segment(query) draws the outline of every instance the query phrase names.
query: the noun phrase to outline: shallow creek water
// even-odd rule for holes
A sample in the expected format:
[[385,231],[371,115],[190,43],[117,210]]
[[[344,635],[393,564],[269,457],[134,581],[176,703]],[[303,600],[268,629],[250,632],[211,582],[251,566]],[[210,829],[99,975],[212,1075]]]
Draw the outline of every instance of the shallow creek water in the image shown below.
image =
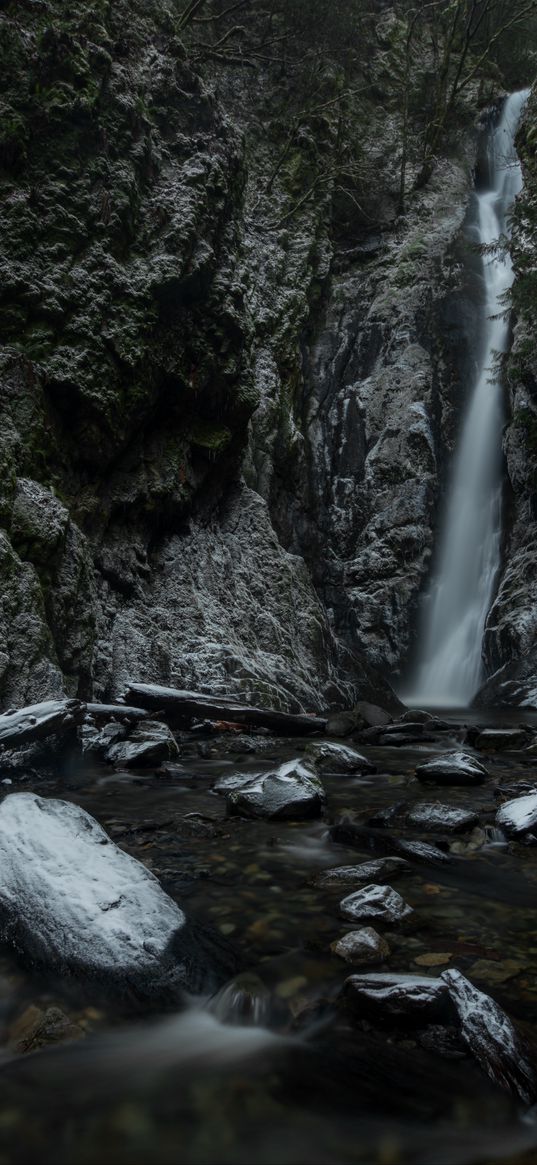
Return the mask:
[[[299,1165],[303,1163],[385,1165],[537,1161],[537,1124],[491,1086],[470,1058],[449,1060],[420,1045],[416,1032],[379,1031],[356,1021],[334,1002],[351,967],[330,952],[330,943],[352,928],[338,916],[342,891],[315,888],[312,880],[323,868],[366,860],[374,854],[335,844],[328,837],[328,824],[346,809],[365,820],[393,803],[435,799],[477,809],[481,823],[474,831],[448,839],[454,862],[446,866],[414,865],[411,874],[392,883],[416,911],[405,926],[383,929],[391,948],[390,969],[434,974],[454,965],[537,1033],[537,848],[502,844],[493,828],[496,785],[533,777],[533,765],[524,754],[496,755],[485,760],[494,778],[478,788],[425,788],[413,778],[414,767],[441,747],[361,748],[378,766],[374,776],[322,778],[329,799],[322,821],[263,823],[226,817],[225,800],[211,791],[217,777],[235,772],[258,772],[301,754],[307,741],[278,741],[258,755],[218,754],[218,742],[203,745],[207,756],[187,755],[166,775],[70,767],[58,780],[19,780],[8,791],[22,788],[75,801],[95,816],[118,844],[146,863],[189,914],[209,922],[236,946],[241,967],[261,979],[254,1030],[240,1026],[231,987],[211,1014],[199,999],[182,1015],[134,1017],[88,984],[82,988],[30,976],[5,955],[0,962],[0,1000],[5,1058],[1,1061],[0,1164],[92,1165],[96,1162],[167,1165]],[[14,1036],[28,1007],[62,1007],[84,1039],[14,1056]],[[396,825],[389,833],[435,841],[437,837]],[[460,747],[455,727],[441,749]]]

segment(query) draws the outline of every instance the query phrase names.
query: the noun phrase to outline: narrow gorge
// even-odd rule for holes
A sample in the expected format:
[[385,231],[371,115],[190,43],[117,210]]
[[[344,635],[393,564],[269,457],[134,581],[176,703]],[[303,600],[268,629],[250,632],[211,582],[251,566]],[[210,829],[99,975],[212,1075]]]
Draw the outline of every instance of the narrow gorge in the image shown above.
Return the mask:
[[537,933],[533,916],[537,875],[537,122],[537,0],[189,0],[0,0],[0,925],[0,1160],[8,1165],[358,1165],[533,1165],[537,1151]]

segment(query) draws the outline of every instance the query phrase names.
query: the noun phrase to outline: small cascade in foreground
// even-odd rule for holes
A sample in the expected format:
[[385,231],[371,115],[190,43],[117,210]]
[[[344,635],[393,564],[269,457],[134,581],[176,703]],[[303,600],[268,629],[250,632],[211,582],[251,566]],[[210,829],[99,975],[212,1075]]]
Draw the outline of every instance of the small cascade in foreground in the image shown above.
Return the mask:
[[[497,370],[497,355],[507,350],[510,326],[505,311],[505,295],[514,280],[509,254],[485,254],[483,260],[483,296],[479,362],[453,466],[445,517],[431,586],[423,614],[420,636],[420,655],[413,679],[403,697],[411,705],[462,707],[468,705],[483,680],[482,643],[487,616],[492,602],[500,564],[501,538],[502,462],[501,442],[503,422],[502,389]],[[478,193],[478,241],[487,247],[508,232],[508,218],[514,199],[522,187],[522,174],[513,142],[528,90],[512,93],[505,103],[499,123],[490,136],[488,152],[490,188]]]

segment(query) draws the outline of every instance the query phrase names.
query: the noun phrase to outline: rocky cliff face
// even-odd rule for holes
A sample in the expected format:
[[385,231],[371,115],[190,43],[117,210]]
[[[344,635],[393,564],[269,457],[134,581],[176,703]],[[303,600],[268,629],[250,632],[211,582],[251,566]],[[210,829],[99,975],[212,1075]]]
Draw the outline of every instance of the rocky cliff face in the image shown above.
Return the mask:
[[[58,693],[116,695],[127,677],[230,692],[298,709],[350,702],[359,694],[393,700],[386,678],[400,667],[410,645],[417,598],[429,567],[438,496],[457,421],[458,385],[471,349],[471,301],[466,345],[451,343],[464,282],[460,232],[471,188],[473,143],[440,164],[430,185],[399,218],[394,148],[400,128],[382,61],[394,26],[390,14],[379,19],[370,68],[378,93],[352,132],[367,133],[376,168],[354,218],[329,169],[318,171],[339,127],[323,108],[313,138],[304,130],[288,138],[273,76],[225,65],[194,69],[172,7],[128,1],[65,6],[58,0],[3,3],[0,26],[7,81],[0,115],[1,285],[0,678],[3,706]],[[302,198],[312,175],[316,195]]]
[[506,502],[506,521],[505,562],[496,600],[488,618],[485,642],[486,657],[491,676],[479,696],[479,703],[537,706],[537,371],[535,343],[535,327],[537,316],[537,281],[535,271],[537,248],[537,97],[534,91],[530,98],[522,125],[517,136],[517,147],[524,172],[524,187],[518,199],[513,218],[511,247],[516,277],[513,293],[515,316],[513,344],[507,363],[509,398],[509,413],[505,436],[505,453],[509,487]]

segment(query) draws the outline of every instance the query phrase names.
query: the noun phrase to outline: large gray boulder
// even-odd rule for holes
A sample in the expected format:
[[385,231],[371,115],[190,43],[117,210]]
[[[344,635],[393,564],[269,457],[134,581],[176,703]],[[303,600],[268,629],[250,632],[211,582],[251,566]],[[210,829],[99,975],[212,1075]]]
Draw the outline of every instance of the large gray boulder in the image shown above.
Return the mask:
[[478,760],[467,753],[460,751],[453,751],[416,767],[416,776],[421,782],[442,785],[450,785],[471,786],[483,783],[488,775],[488,771]]
[[227,798],[228,809],[231,813],[246,817],[257,817],[273,819],[301,819],[314,817],[320,814],[325,797],[324,789],[314,770],[299,760],[293,760],[280,766],[277,770],[256,776],[246,784],[229,792]]
[[[153,874],[141,863],[118,848],[95,820],[79,806],[56,799],[45,799],[31,792],[9,795],[0,806],[0,939],[14,947],[28,963],[42,965],[56,974],[97,979],[133,998],[178,999],[182,990],[193,991],[212,984],[221,976],[210,946],[213,940],[191,925],[178,905],[166,894]],[[229,965],[221,973],[227,976]]]

